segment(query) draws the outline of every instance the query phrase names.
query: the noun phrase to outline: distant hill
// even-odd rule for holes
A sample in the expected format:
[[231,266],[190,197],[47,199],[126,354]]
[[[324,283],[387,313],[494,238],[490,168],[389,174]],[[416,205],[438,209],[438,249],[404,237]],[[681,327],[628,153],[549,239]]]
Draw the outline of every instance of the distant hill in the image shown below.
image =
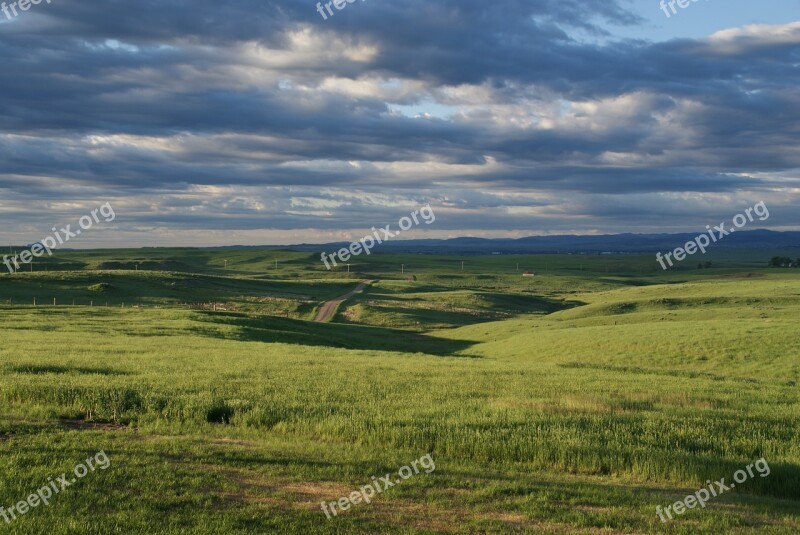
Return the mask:
[[[613,253],[653,253],[659,251],[670,251],[695,238],[699,233],[657,234],[640,234],[627,233],[610,235],[576,235],[534,236],[515,239],[489,239],[468,237],[449,239],[391,240],[380,245],[376,250],[398,253],[487,254],[494,252],[505,254],[538,254],[581,253],[592,254]],[[745,248],[750,249],[775,249],[800,248],[800,232],[780,232],[765,230],[752,230],[733,233],[714,244],[714,248],[727,249]],[[347,246],[349,241],[323,244],[301,244],[278,248],[313,252],[336,249]]]

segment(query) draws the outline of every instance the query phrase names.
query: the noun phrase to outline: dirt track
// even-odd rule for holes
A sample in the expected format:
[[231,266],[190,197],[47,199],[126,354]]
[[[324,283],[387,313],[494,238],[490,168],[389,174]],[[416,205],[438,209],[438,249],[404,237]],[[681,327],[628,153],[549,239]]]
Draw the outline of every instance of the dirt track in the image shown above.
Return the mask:
[[331,320],[339,304],[349,298],[363,291],[366,287],[374,282],[373,280],[366,280],[368,281],[363,281],[353,290],[335,299],[325,302],[320,308],[314,320],[317,322],[326,322]]

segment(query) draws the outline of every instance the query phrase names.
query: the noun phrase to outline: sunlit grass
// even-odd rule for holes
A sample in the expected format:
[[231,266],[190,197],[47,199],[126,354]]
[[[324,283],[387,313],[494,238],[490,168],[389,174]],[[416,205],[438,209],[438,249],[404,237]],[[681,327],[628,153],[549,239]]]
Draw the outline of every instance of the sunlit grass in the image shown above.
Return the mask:
[[[0,306],[0,470],[4,475],[0,504],[10,505],[102,448],[112,459],[111,469],[81,481],[48,507],[32,511],[12,525],[17,533],[65,532],[132,533],[267,533],[594,532],[664,532],[655,510],[764,456],[773,471],[682,517],[669,527],[674,533],[795,533],[800,523],[800,403],[797,319],[800,279],[779,272],[762,278],[744,277],[627,288],[575,275],[569,293],[528,291],[515,279],[465,277],[461,290],[431,273],[428,280],[386,282],[357,300],[374,326],[324,324],[249,313],[215,313],[181,309]],[[4,278],[0,290],[25,295],[40,288],[72,290],[104,280],[127,291],[148,288],[153,299],[176,299],[168,283],[187,279],[181,274],[90,273]],[[436,459],[437,471],[407,481],[375,501],[328,522],[318,506],[321,500],[332,501],[428,452]],[[251,291],[295,293],[318,301],[342,289],[323,283],[211,279],[198,289],[244,295]],[[466,326],[422,334],[394,329],[399,326],[427,332],[446,311],[442,324]],[[429,312],[425,330],[410,324]]]

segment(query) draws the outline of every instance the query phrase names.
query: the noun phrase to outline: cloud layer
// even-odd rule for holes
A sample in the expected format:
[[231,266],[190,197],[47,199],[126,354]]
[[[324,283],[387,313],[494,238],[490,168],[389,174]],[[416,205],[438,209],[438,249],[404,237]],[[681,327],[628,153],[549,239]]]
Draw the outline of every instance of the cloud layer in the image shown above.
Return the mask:
[[113,233],[97,234],[95,245],[205,244],[330,241],[391,220],[426,202],[438,207],[436,224],[426,236],[685,230],[729,216],[762,199],[771,204],[773,228],[800,228],[796,209],[800,187],[800,22],[732,28],[702,39],[654,42],[614,39],[613,28],[642,23],[625,2],[578,0],[452,0],[356,1],[324,21],[312,1],[91,1],[41,3],[0,26],[0,57],[4,58],[0,89],[0,215],[7,241],[32,241],[44,230],[106,200],[113,203],[118,216]]

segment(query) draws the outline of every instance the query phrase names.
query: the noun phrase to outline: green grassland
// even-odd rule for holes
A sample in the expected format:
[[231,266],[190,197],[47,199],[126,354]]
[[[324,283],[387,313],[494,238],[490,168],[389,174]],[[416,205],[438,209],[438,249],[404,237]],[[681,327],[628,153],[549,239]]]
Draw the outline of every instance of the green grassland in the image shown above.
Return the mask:
[[[245,534],[259,533],[796,533],[800,527],[800,272],[765,268],[768,252],[714,257],[714,269],[661,271],[651,257],[570,255],[458,257],[373,254],[345,271],[326,272],[315,255],[287,251],[150,249],[60,253],[31,272],[0,276],[0,506],[11,506],[100,449],[109,454],[111,468],[90,474],[52,500],[0,529],[16,534],[63,533]],[[660,523],[654,507],[668,505],[762,457],[770,463],[771,475],[753,479],[666,524]],[[331,502],[430,452],[437,470],[415,476],[329,520],[320,509],[320,501]],[[341,306],[332,324],[309,322],[322,302],[345,293],[366,277],[379,282]],[[537,270],[537,277],[521,277],[523,270]]]

